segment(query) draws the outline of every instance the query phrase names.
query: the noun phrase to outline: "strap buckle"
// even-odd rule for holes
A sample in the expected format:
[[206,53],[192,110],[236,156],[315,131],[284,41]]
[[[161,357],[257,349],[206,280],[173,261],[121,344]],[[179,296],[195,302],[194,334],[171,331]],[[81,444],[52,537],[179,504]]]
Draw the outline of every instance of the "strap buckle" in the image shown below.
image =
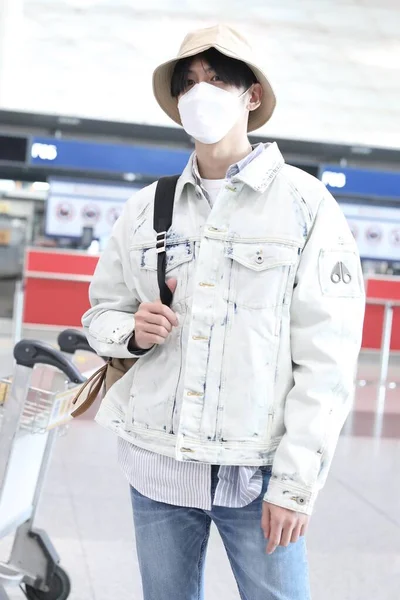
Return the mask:
[[165,253],[166,251],[166,236],[167,232],[166,231],[157,233],[156,250],[157,254]]

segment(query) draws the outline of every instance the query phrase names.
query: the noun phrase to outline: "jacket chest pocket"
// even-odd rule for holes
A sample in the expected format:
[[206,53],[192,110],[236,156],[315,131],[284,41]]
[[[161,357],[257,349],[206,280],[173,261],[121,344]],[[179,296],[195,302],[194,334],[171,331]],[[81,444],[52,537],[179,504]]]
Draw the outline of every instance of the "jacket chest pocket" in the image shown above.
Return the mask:
[[[190,294],[191,268],[194,258],[194,242],[184,241],[181,243],[167,244],[166,255],[166,280],[174,278],[177,280],[177,287],[173,299],[174,304],[186,299]],[[159,289],[157,275],[157,269],[158,255],[155,247],[143,247],[143,248],[131,250],[130,256],[134,273],[136,277],[135,285],[138,296],[142,302],[153,302],[159,298]]]
[[286,297],[291,299],[291,291],[287,289],[290,275],[298,260],[298,247],[269,243],[240,243],[232,242],[226,247],[225,256],[228,261],[229,274],[228,279],[228,284],[225,288],[226,295],[225,299],[240,306],[251,309],[262,309],[275,307],[284,303]]

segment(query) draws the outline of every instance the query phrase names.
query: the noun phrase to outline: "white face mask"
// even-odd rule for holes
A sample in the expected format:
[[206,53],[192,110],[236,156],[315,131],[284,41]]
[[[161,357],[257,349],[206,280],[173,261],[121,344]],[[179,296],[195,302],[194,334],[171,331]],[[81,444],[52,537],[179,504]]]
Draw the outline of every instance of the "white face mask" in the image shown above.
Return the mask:
[[218,142],[223,139],[236,123],[244,109],[243,96],[246,92],[238,96],[233,93],[204,82],[197,84],[188,92],[181,97],[178,103],[178,108],[183,126],[186,132],[197,141],[206,144],[213,144]]

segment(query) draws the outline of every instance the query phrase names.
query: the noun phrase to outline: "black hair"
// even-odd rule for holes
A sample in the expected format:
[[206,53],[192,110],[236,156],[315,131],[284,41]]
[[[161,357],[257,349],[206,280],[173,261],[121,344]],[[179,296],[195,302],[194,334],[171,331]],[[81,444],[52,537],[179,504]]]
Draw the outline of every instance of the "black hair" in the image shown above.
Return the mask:
[[187,85],[186,83],[190,66],[196,58],[203,58],[210,66],[224,83],[240,88],[242,87],[248,89],[253,84],[258,82],[253,72],[247,64],[239,60],[224,55],[214,48],[211,48],[200,54],[179,60],[175,66],[171,80],[171,93],[172,97],[176,98],[186,91]]

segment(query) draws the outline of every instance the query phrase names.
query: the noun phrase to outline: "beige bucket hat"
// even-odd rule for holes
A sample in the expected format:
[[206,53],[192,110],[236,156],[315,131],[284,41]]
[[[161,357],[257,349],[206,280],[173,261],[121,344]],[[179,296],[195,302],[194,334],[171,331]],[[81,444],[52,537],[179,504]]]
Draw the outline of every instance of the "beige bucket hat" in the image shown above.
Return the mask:
[[272,88],[265,74],[256,64],[252,50],[246,39],[233,29],[225,25],[218,25],[213,27],[197,30],[188,34],[182,44],[177,57],[162,64],[153,73],[153,89],[156,100],[165,113],[177,124],[182,125],[177,105],[177,100],[171,96],[170,88],[172,76],[175,66],[179,60],[199,54],[213,47],[226,56],[239,60],[247,64],[253,72],[263,89],[263,98],[260,107],[250,113],[249,118],[248,131],[250,132],[258,129],[266,123],[272,115],[276,104],[276,98]]

